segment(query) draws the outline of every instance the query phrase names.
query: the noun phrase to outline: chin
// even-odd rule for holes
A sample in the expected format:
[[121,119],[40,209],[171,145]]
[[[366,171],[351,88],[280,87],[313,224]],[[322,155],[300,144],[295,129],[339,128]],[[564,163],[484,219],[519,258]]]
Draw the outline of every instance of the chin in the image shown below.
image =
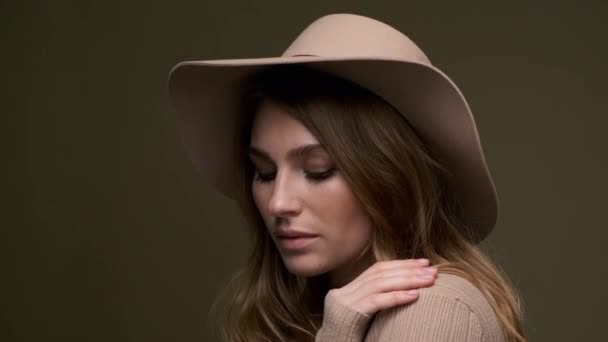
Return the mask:
[[325,266],[323,268],[321,263],[306,259],[310,259],[303,256],[289,256],[287,257],[283,257],[283,262],[288,271],[294,275],[302,277],[313,277],[318,276],[328,271]]

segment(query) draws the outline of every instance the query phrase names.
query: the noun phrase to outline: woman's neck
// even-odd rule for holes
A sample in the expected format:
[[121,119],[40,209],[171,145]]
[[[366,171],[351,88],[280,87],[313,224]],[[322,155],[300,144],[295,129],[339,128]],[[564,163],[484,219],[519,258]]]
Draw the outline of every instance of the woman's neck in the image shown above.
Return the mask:
[[368,268],[375,263],[375,259],[372,253],[368,250],[365,255],[355,260],[349,262],[335,269],[328,272],[329,289],[339,288],[344,286],[351,282]]

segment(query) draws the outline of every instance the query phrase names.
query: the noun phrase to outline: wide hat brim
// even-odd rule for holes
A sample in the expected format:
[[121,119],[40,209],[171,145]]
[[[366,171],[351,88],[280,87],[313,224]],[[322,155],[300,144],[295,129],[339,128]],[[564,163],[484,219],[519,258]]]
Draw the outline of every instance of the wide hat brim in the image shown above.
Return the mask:
[[447,168],[451,174],[447,182],[461,208],[466,224],[470,230],[467,234],[476,244],[487,237],[495,225],[498,217],[498,196],[486,162],[476,125],[468,103],[455,83],[440,70],[433,66],[407,60],[377,57],[284,56],[280,57],[196,61],[185,61],[174,66],[169,75],[168,84],[169,98],[176,115],[178,133],[187,152],[188,157],[211,185],[230,198],[235,197],[234,166],[230,151],[233,151],[235,121],[239,117],[238,108],[246,80],[253,74],[269,66],[284,64],[302,64],[354,82],[381,97],[399,111],[413,127],[435,158]]

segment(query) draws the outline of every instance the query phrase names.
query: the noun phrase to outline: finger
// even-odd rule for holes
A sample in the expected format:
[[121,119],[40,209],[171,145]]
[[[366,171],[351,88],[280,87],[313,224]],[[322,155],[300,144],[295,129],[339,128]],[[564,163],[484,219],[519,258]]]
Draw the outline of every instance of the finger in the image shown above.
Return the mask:
[[416,300],[419,296],[419,291],[415,290],[411,290],[407,291],[397,291],[372,295],[361,301],[359,305],[361,311],[368,315],[373,315],[378,311],[390,308],[399,305],[410,303]]
[[344,295],[350,299],[348,300],[354,302],[374,294],[393,291],[415,289],[423,287],[427,287],[433,285],[437,276],[437,272],[436,269],[430,273],[422,272],[402,272],[389,277],[374,278],[367,281],[363,281],[352,287],[353,291],[344,292]]
[[417,268],[424,267],[429,265],[429,259],[396,259],[398,260],[393,260],[377,262],[373,265],[360,274],[353,282],[364,278],[371,274],[375,274],[384,272],[396,269],[413,268]]
[[433,266],[434,267],[418,267],[414,268],[410,267],[400,267],[388,269],[379,272],[368,274],[360,279],[351,283],[348,288],[345,288],[345,293],[351,294],[359,291],[366,286],[381,282],[385,279],[395,277],[413,277],[422,276],[428,274],[437,275],[437,267]]
[[404,290],[415,289],[428,286],[433,284],[436,278],[436,274],[411,274],[407,275],[400,275],[386,278],[378,279],[372,282],[368,282],[360,287],[356,294],[354,293],[350,295],[362,298],[379,293]]
[[438,272],[438,268],[435,266],[427,266],[425,267],[407,268],[405,267],[390,269],[384,271],[371,274],[361,280],[364,281],[374,281],[378,279],[388,278],[396,276],[403,276],[431,274],[435,274]]
[[377,262],[369,268],[372,271],[380,271],[390,269],[397,267],[416,267],[425,266],[429,265],[430,261],[424,258],[419,259],[400,259],[390,260]]

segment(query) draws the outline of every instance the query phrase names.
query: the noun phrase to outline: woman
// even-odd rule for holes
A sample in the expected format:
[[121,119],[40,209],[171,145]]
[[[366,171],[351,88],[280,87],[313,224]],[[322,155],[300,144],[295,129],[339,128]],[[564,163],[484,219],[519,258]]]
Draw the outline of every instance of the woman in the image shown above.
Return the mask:
[[404,34],[374,19],[352,14],[333,14],[318,19],[303,31],[281,57],[238,60],[180,62],[172,71],[169,80],[170,96],[178,114],[180,134],[191,159],[215,187],[238,202],[251,229],[254,246],[247,264],[233,279],[218,302],[221,336],[229,341],[525,341],[519,298],[507,278],[477,246],[496,223],[498,202],[469,107],[457,87],[447,76],[431,65],[424,53]]

